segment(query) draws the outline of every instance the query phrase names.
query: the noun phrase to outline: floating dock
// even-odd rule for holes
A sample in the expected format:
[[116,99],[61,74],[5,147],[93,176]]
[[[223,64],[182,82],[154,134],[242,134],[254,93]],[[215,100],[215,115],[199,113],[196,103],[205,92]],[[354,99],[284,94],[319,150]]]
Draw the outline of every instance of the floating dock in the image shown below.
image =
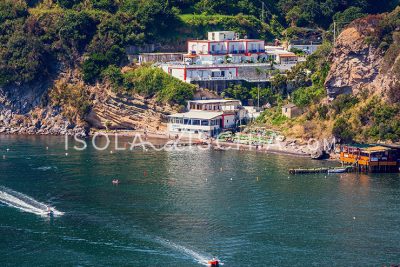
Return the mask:
[[306,168],[290,169],[289,172],[291,174],[306,174],[325,173],[341,173],[350,172],[354,169],[352,167],[348,166],[349,167],[345,167],[327,168]]

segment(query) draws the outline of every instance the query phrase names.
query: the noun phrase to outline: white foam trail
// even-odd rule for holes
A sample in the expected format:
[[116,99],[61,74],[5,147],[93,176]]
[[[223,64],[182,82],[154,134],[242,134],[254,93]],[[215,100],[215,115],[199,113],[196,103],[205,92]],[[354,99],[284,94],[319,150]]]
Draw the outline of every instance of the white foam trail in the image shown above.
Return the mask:
[[32,198],[24,194],[17,192],[5,187],[0,186],[0,202],[1,202],[11,207],[16,208],[22,211],[32,213],[41,216],[48,216],[48,210],[51,209],[54,216],[60,216],[65,213],[59,211],[54,208],[47,205],[43,203],[39,202]]
[[[160,238],[155,238],[155,241],[164,246],[184,254],[187,255],[197,261],[198,263],[203,265],[208,266],[208,262],[212,257],[208,255],[201,254],[193,250],[188,248],[181,245],[179,245],[171,241]],[[223,265],[222,263],[219,264]]]

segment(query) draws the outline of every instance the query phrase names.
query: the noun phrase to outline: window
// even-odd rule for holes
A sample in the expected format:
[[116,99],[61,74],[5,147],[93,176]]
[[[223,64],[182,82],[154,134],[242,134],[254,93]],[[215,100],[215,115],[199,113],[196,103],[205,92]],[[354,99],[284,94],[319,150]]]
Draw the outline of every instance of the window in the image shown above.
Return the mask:
[[200,125],[200,120],[192,120],[192,125]]
[[215,40],[215,33],[212,33],[212,40]]
[[209,124],[208,120],[202,120],[201,123],[202,126],[209,126]]
[[184,123],[185,125],[189,125],[190,124],[190,120],[188,119],[184,119]]

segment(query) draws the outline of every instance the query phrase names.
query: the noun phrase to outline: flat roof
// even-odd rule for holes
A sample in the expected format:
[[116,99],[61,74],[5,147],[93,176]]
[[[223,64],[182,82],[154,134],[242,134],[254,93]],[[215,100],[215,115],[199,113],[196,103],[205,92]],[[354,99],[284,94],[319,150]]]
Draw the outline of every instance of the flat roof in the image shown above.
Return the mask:
[[240,100],[230,99],[209,99],[205,100],[191,100],[187,102],[194,103],[202,104],[219,103],[223,103],[236,102],[240,102]]
[[268,51],[268,52],[276,54],[279,54],[281,56],[285,56],[283,55],[290,56],[296,56],[296,54],[285,50],[271,50],[273,51]]
[[374,146],[372,147],[368,147],[361,150],[371,153],[376,152],[382,152],[392,150],[391,148],[380,146]]
[[217,112],[203,111],[191,110],[191,111],[184,113],[179,113],[170,115],[167,117],[178,118],[183,118],[198,119],[202,119],[209,120],[223,115],[223,112]]

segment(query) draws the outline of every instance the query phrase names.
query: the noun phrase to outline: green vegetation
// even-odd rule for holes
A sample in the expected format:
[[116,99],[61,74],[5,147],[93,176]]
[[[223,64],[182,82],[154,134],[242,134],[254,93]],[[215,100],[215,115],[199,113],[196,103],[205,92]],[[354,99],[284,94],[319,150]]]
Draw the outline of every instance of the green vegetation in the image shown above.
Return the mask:
[[89,94],[85,89],[83,84],[72,84],[65,80],[58,80],[54,85],[49,95],[52,105],[62,107],[62,114],[72,122],[84,119],[85,115],[90,111],[91,107],[91,103],[89,100]]
[[[125,46],[157,42],[175,44],[183,41],[188,37],[203,37],[208,30],[234,30],[251,38],[259,37],[271,40],[282,35],[285,27],[292,26],[322,27],[327,29],[331,24],[334,17],[340,24],[365,14],[386,11],[394,7],[398,1],[385,1],[377,5],[371,0],[346,1],[286,0],[273,1],[269,0],[242,0],[238,1],[216,0],[173,0],[169,1],[159,0],[148,1],[140,0],[52,0],[42,1],[2,0],[0,6],[0,85],[22,84],[40,81],[47,78],[57,64],[74,68],[82,67],[86,82],[91,83],[102,80],[102,73],[109,65],[122,66],[127,63],[124,53]],[[394,27],[397,17],[387,18],[376,37],[382,37],[382,46],[389,47],[393,42],[393,38],[387,34]],[[113,50],[115,58],[110,58],[107,52]],[[261,14],[263,1],[266,12]],[[392,48],[390,53],[395,53],[398,49]],[[99,62],[99,66],[93,66]]]
[[123,74],[124,83],[124,87],[127,92],[132,91],[146,97],[156,96],[159,101],[183,105],[187,99],[192,99],[195,90],[195,86],[190,84],[185,83],[167,74],[163,71],[161,69],[143,66],[127,72],[128,73]]
[[241,37],[246,36],[250,38],[262,38],[272,40],[275,36],[280,34],[279,29],[283,29],[281,25],[276,20],[275,24],[267,24],[262,22],[254,16],[241,14],[235,15],[222,15],[218,14],[214,15],[200,14],[185,14],[180,16],[183,23],[182,28],[191,30],[187,35],[184,31],[181,34],[180,38],[200,38],[205,37],[208,31],[212,31],[224,29],[227,30],[232,30],[240,34]]
[[[137,93],[147,97],[155,97],[161,102],[181,104],[193,96],[194,87],[169,76],[161,70],[148,67],[137,68],[123,73],[121,69],[128,63],[125,51],[127,46],[160,43],[172,46],[181,44],[189,38],[203,38],[209,30],[233,30],[250,38],[262,38],[268,41],[276,39],[307,38],[318,32],[318,36],[326,36],[325,41],[316,53],[284,75],[276,75],[265,88],[258,88],[248,84],[232,86],[224,91],[224,97],[238,98],[246,104],[251,98],[256,105],[258,97],[261,105],[269,103],[275,107],[268,110],[259,118],[261,122],[288,129],[301,124],[305,131],[333,132],[344,140],[390,139],[399,140],[399,122],[400,83],[394,84],[387,93],[389,99],[388,103],[359,96],[341,96],[331,103],[321,102],[325,95],[324,83],[330,68],[327,59],[332,49],[331,36],[332,24],[334,20],[340,30],[351,21],[369,14],[375,14],[393,10],[400,0],[385,0],[377,4],[375,0],[340,1],[324,0],[240,0],[236,1],[224,0],[75,0],[1,0],[0,5],[0,86],[17,86],[33,83],[40,83],[56,76],[61,71],[78,69],[85,84],[72,86],[56,83],[51,94],[52,104],[65,106],[69,116],[84,117],[90,108],[85,85],[106,82],[117,92]],[[400,23],[400,7],[388,14],[370,16],[360,19],[370,23],[358,23],[361,30],[369,34],[367,43],[381,50],[384,58],[382,69],[400,77],[400,35],[398,31]],[[297,119],[288,119],[281,115],[281,105],[290,101],[305,109],[305,115]],[[366,25],[376,25],[376,31],[367,30]],[[319,120],[322,129],[315,127],[313,120]]]

